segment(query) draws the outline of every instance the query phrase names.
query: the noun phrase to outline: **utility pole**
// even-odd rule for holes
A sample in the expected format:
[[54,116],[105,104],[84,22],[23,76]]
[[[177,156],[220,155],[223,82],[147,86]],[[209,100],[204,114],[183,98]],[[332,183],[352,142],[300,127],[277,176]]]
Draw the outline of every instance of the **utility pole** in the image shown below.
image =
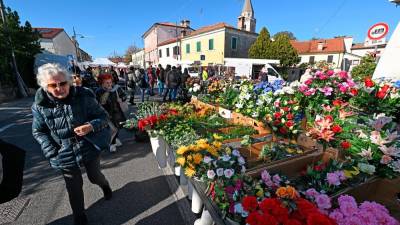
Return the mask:
[[21,97],[28,97],[28,94],[27,87],[24,82],[18,70],[17,64],[16,62],[14,50],[11,37],[9,34],[7,24],[7,19],[5,13],[5,7],[3,1],[4,0],[0,0],[0,11],[3,23],[3,28],[8,39],[11,50],[11,56],[12,60],[11,65],[16,78],[17,83],[18,87],[18,92]]

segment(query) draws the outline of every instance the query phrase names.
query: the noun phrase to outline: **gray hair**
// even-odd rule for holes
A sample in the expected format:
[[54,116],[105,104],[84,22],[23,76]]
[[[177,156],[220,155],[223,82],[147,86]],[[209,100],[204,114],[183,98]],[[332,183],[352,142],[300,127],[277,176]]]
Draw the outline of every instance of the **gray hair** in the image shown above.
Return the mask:
[[43,65],[38,68],[37,78],[37,82],[39,86],[43,88],[45,90],[47,90],[47,80],[51,77],[56,76],[60,74],[63,74],[70,85],[72,85],[73,80],[72,78],[72,74],[67,70],[59,64],[53,63],[48,63]]

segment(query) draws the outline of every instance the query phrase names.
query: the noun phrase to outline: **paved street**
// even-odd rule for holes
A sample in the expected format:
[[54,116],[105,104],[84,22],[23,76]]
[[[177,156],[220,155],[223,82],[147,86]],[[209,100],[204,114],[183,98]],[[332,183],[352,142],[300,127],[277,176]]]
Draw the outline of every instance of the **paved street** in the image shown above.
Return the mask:
[[[176,180],[173,175],[164,176],[163,172],[159,169],[151,151],[150,144],[136,143],[129,131],[122,131],[121,136],[124,146],[120,147],[117,153],[113,154],[107,152],[103,153],[102,168],[114,191],[112,201],[104,201],[102,192],[100,188],[90,183],[84,174],[84,182],[85,203],[90,224],[97,225],[110,225],[129,224],[170,225],[193,224],[194,219],[190,211],[190,206],[187,199],[178,194],[180,190],[169,182]],[[31,134],[31,115],[30,108],[33,99],[29,98],[8,103],[0,104],[0,134],[3,139],[19,146],[27,151],[23,190],[19,198],[26,206],[16,221],[10,224],[21,225],[39,225],[44,224],[57,225],[72,224],[72,217],[64,182],[60,174],[50,167],[42,155],[39,146],[34,140]]]

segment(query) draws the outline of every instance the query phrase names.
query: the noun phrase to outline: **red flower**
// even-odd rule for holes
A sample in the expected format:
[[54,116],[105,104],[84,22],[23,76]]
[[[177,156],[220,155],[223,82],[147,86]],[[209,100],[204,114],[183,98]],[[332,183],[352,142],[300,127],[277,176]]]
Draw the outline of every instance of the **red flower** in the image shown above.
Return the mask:
[[386,95],[388,90],[390,87],[389,85],[385,85],[377,92],[376,97],[380,99],[384,99]]
[[256,210],[257,210],[258,205],[257,198],[254,196],[248,196],[244,198],[242,202],[243,209],[248,212],[252,212]]
[[280,133],[283,134],[287,134],[287,132],[286,128],[282,127],[280,127],[279,130]]
[[369,88],[374,86],[375,84],[370,78],[366,78],[364,82],[366,87],[370,87]]
[[294,115],[292,113],[288,113],[286,117],[287,117],[288,120],[290,120],[294,119]]
[[277,225],[279,224],[277,220],[276,221],[275,217],[272,216],[267,214],[263,214],[262,218],[263,217],[259,222],[259,225]]
[[290,120],[286,122],[285,125],[285,126],[289,128],[293,126],[294,124],[295,123],[291,120]]
[[336,106],[340,107],[341,106],[343,102],[339,99],[337,99],[333,101],[333,105]]
[[290,111],[289,110],[289,107],[283,107],[282,110],[286,112]]
[[162,113],[159,117],[159,120],[164,120],[168,118],[167,115],[163,114]]
[[350,91],[353,96],[359,95],[358,94],[358,90],[354,88],[353,87]]
[[296,201],[297,209],[294,214],[293,217],[299,220],[303,220],[307,218],[311,213],[318,212],[318,210],[315,205],[308,201],[308,200],[301,198]]
[[275,126],[277,126],[281,124],[281,121],[279,120],[275,120],[273,124]]
[[344,149],[349,149],[351,147],[351,143],[347,142],[348,141],[344,141],[341,143],[341,147]]
[[299,221],[294,219],[290,219],[288,220],[283,224],[286,225],[301,225],[303,224]]
[[322,225],[320,224],[329,225],[334,225],[337,223],[335,222],[327,216],[319,212],[314,212],[316,213],[311,213],[307,218],[307,225]]
[[169,112],[171,115],[178,115],[178,111],[175,109],[170,109]]
[[342,132],[342,128],[338,125],[334,125],[333,127],[332,125],[332,130],[334,133],[338,133]]
[[326,117],[325,115],[325,119],[331,121],[329,122],[333,122],[333,117],[331,115],[327,115]]
[[279,112],[276,112],[274,115],[274,116],[276,119],[280,119],[282,116],[283,115]]
[[260,208],[262,211],[264,215],[271,215],[280,223],[281,223],[288,220],[289,214],[289,212],[287,208],[283,207],[281,202],[278,199],[274,198],[265,198],[260,204]]

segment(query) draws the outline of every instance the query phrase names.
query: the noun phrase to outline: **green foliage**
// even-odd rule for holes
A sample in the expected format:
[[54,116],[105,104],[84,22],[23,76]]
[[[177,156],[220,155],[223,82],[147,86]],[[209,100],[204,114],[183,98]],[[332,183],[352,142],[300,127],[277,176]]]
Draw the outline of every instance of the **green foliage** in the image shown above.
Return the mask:
[[279,35],[284,34],[288,36],[290,40],[297,40],[297,39],[293,33],[289,31],[281,31],[277,33],[276,33],[273,37],[275,40]]
[[288,67],[296,64],[300,62],[298,55],[297,50],[291,45],[289,36],[287,34],[283,33],[278,35],[277,35],[274,42],[273,42],[271,46],[272,58],[275,59],[279,59],[280,61],[281,66],[286,67]]
[[264,59],[270,59],[272,55],[271,54],[271,45],[270,34],[267,28],[263,27],[258,37],[252,46],[250,47],[248,55],[249,55],[249,58]]
[[[40,35],[33,31],[29,22],[27,22],[23,25],[20,24],[20,19],[17,12],[7,8],[5,13],[7,20],[7,29],[5,29],[4,24],[0,22],[0,68],[0,84],[4,85],[15,86],[16,84],[15,78],[11,66],[11,47],[13,47],[15,54],[18,68],[21,75],[28,86],[34,86],[35,82],[33,72],[34,55],[40,52],[39,36]],[[12,45],[9,40],[7,34],[11,37]]]
[[221,102],[220,102],[222,106],[228,109],[233,109],[235,105],[240,92],[236,89],[231,87],[228,87],[220,96]]
[[357,81],[361,81],[364,80],[365,77],[372,77],[373,74],[375,70],[377,63],[376,65],[375,59],[374,57],[370,55],[365,55],[361,60],[361,64],[353,68],[351,72],[353,79]]

